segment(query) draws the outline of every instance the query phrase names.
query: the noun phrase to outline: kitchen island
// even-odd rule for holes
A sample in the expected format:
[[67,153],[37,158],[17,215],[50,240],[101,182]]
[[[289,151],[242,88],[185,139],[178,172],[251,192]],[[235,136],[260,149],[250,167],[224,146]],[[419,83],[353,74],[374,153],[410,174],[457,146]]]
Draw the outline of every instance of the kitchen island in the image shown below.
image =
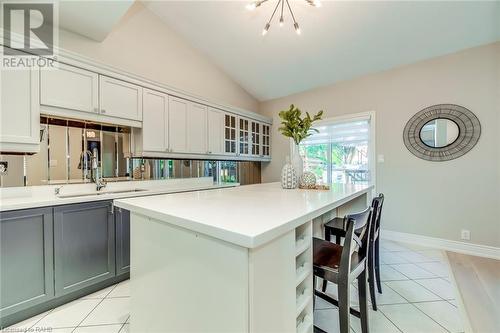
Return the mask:
[[323,224],[332,218],[365,208],[371,198],[372,185],[335,185],[328,191],[306,190],[283,190],[278,182],[226,189],[116,200],[114,205],[131,211],[131,332],[312,332],[312,234],[321,236]]

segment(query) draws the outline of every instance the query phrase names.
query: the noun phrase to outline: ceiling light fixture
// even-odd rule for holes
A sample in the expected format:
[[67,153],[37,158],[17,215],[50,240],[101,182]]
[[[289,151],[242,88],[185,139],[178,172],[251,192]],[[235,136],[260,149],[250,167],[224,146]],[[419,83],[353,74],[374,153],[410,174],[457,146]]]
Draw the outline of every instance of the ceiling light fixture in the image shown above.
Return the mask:
[[[293,26],[297,34],[299,35],[301,34],[301,30],[299,25],[295,18],[295,16],[288,0],[278,0],[275,6],[270,18],[266,24],[262,32],[263,37],[268,33],[273,19],[278,9],[281,4],[281,14],[279,20],[279,25],[281,28],[284,24],[284,6],[286,2],[286,4],[291,16],[293,22]],[[258,0],[248,4],[246,7],[249,10],[254,10],[261,5],[270,0]],[[322,6],[320,0],[304,0],[310,5],[316,7]]]

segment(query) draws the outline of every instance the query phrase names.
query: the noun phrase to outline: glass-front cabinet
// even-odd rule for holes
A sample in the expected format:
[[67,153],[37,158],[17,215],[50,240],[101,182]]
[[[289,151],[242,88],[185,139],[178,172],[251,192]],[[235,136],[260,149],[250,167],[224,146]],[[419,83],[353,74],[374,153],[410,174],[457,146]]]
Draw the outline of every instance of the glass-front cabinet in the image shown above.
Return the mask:
[[271,157],[270,138],[270,125],[266,124],[262,124],[261,129],[262,134],[261,138],[261,156],[266,157],[270,158]]
[[250,155],[250,146],[251,144],[250,139],[249,120],[244,118],[239,118],[239,149],[238,154],[241,155]]
[[255,121],[251,121],[251,155],[254,156],[260,156],[261,154],[261,125],[260,123]]
[[237,143],[236,130],[237,132],[236,116],[228,114],[225,114],[224,121],[224,152],[227,154],[232,154],[236,155],[237,151]]
[[235,116],[230,114],[225,114],[224,129],[224,135],[225,141],[224,146],[226,154],[234,154],[238,156],[259,159],[270,159],[271,155],[270,146],[271,125],[242,117]]

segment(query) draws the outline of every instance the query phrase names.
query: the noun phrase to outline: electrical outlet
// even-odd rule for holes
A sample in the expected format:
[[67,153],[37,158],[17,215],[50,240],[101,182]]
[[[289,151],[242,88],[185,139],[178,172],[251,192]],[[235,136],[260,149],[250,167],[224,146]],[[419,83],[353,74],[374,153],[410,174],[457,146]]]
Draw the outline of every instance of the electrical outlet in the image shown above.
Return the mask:
[[465,229],[462,229],[461,232],[461,239],[464,240],[470,240],[471,234],[470,236],[470,231]]

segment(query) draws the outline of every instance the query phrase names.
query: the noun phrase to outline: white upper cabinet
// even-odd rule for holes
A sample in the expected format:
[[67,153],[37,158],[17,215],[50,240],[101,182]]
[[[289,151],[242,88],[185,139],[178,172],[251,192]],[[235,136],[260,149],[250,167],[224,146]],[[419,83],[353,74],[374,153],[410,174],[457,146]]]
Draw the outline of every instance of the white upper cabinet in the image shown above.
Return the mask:
[[250,128],[250,121],[247,119],[243,118],[239,118],[239,124],[238,128],[239,136],[239,147],[238,154],[241,155],[250,155],[251,151]]
[[114,117],[138,121],[142,121],[142,92],[143,88],[137,85],[105,76],[101,75],[100,78],[100,114],[104,116]]
[[142,87],[137,85],[73,66],[58,63],[56,68],[40,70],[40,102],[42,113],[51,115],[106,122],[140,127],[142,119]]
[[174,97],[169,96],[169,128],[168,126],[170,152],[179,153],[183,153],[187,151],[187,135],[186,131],[187,127],[187,119],[188,107],[190,102],[186,100]]
[[251,121],[250,123],[251,137],[251,150],[250,154],[257,157],[262,155],[261,154],[261,125],[259,122],[255,121]]
[[224,153],[231,155],[236,155],[237,151],[237,131],[236,116],[231,114],[226,113],[224,116]]
[[40,131],[39,96],[39,78],[37,69],[2,70],[0,77],[1,96],[0,97],[0,152],[35,153],[39,151]]
[[59,63],[56,69],[40,69],[40,105],[45,106],[59,108],[82,112],[93,113],[98,113],[99,102],[98,95],[98,80],[99,75],[95,73],[75,67]]
[[188,106],[187,119],[187,149],[189,153],[204,154],[208,153],[207,144],[207,106],[203,105],[197,103],[189,102]]
[[261,155],[266,158],[270,158],[271,156],[271,144],[270,139],[271,141],[271,136],[270,129],[271,131],[271,126],[267,124],[262,124],[261,129],[262,133],[261,138],[262,145],[261,148]]
[[144,89],[143,96],[143,116],[142,139],[142,150],[150,152],[167,152],[169,147],[168,137],[169,105],[168,95],[148,89]]
[[208,144],[208,154],[224,154],[224,113],[220,110],[208,107],[207,122]]

